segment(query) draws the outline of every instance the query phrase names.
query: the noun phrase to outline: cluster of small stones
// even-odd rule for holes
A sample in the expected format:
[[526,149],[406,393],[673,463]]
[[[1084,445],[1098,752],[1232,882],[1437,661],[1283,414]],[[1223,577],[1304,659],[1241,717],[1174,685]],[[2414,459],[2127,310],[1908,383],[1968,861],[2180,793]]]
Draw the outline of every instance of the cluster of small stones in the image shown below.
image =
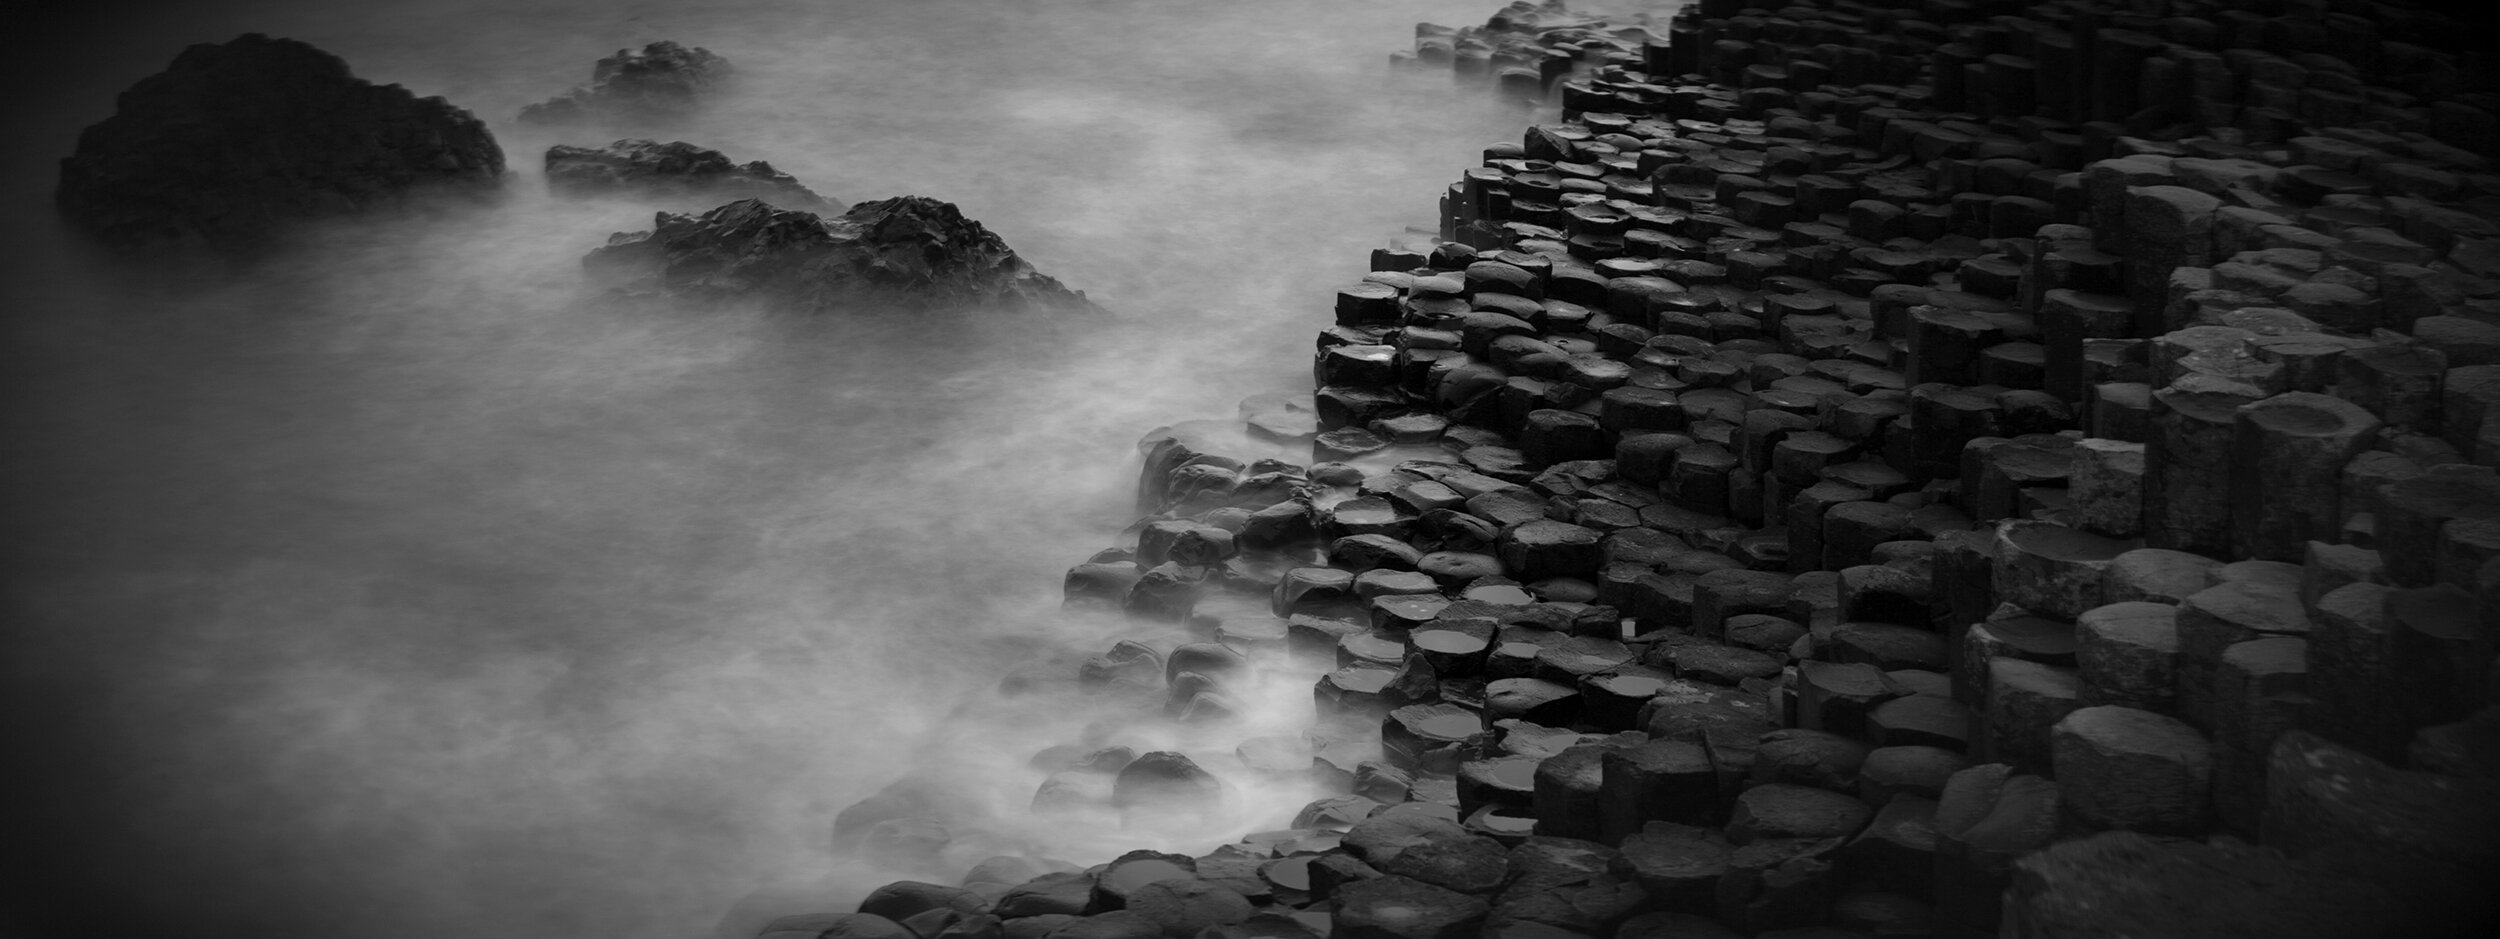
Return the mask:
[[[784,919],[765,934],[985,937],[1468,937],[2441,935],[2487,909],[2500,867],[2500,472],[2500,193],[2492,104],[2450,50],[2475,34],[2422,11],[2369,2],[1812,2],[1766,10],[1706,0],[1662,26],[1516,4],[1480,29],[1423,28],[1405,65],[1447,65],[1503,88],[1559,88],[1563,117],[1494,148],[1446,194],[1440,238],[1381,250],[1317,339],[1315,395],[1245,401],[1241,418],[1149,436],[1135,538],[1070,571],[1067,600],[1201,633],[1168,651],[1126,642],[1085,666],[1095,685],[1159,690],[1175,719],[1222,721],[1254,656],[1319,658],[1307,778],[1340,786],[1290,823],[1195,857],[1139,851],[1081,872],[987,863],[958,887],[894,883],[849,915]],[[1165,795],[1205,786],[1177,754],[1112,754],[1088,772]],[[1236,438],[1310,450],[1308,464],[1253,456]]]

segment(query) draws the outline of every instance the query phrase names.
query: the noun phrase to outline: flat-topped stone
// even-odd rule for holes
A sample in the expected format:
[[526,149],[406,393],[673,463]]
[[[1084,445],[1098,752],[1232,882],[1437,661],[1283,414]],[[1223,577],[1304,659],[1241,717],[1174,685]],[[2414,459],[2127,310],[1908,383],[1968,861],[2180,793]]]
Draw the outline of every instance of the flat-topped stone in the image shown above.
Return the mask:
[[2149,711],[2113,706],[2095,706],[2075,710],[2052,727],[2053,762],[2065,807],[2096,827],[2191,835],[2201,830],[2211,771],[2211,748],[2204,736],[2184,723]]

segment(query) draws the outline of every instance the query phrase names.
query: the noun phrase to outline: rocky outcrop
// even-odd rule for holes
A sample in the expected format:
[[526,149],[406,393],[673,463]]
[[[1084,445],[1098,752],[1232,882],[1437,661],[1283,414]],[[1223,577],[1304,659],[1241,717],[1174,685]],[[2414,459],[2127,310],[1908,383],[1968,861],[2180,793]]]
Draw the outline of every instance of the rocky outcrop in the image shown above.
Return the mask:
[[439,97],[420,98],[399,85],[377,85],[353,76],[343,59],[299,41],[249,33],[225,44],[193,44],[160,73],[138,82],[119,97],[115,115],[83,131],[74,154],[63,160],[56,202],[69,223],[117,247],[169,243],[236,249],[261,244],[293,221],[372,208],[431,184],[478,188],[496,186],[505,169],[503,153],[481,121]]
[[[1445,189],[1439,242],[1382,249],[1315,339],[1310,396],[1244,400],[1236,420],[1191,421],[1146,435],[1137,523],[1066,575],[1067,609],[1125,619],[1179,645],[1126,642],[1088,663],[1104,701],[1152,700],[1157,663],[1171,695],[1233,692],[1247,683],[1173,665],[1211,640],[1237,650],[1263,682],[1309,682],[1308,803],[1289,824],[1159,866],[1158,878],[1225,882],[1256,911],[1211,935],[1374,937],[2490,935],[2500,868],[2500,656],[2500,179],[2490,172],[2499,105],[2458,22],[2409,7],[2115,2],[1875,4],[1798,0],[1769,15],[1738,0],[1698,0],[1670,19],[1584,21],[1554,3],[1514,3],[1481,29],[1421,28],[1408,67],[1438,66],[1501,92],[1558,93],[1563,109]],[[1006,936],[1155,935],[1101,903],[1052,921],[992,907]],[[1268,737],[1239,741],[1242,769],[1301,767]]]
[[701,298],[753,298],[778,306],[817,311],[836,309],[929,311],[943,309],[1094,311],[1084,295],[1035,270],[999,238],[951,204],[917,195],[860,203],[835,218],[778,208],[755,199],[740,200],[700,214],[659,213],[654,231],[616,235],[585,259],[585,265],[629,292],[659,292]]
[[648,44],[640,50],[622,49],[596,63],[591,83],[541,103],[524,107],[517,117],[523,123],[548,125],[592,122],[664,119],[684,114],[698,104],[700,98],[727,82],[732,70],[726,59],[708,50],[663,40]]
[[781,208],[821,213],[841,213],[843,204],[821,196],[763,160],[737,164],[722,153],[682,141],[661,143],[645,139],[621,139],[603,147],[551,146],[545,154],[545,171],[550,189],[564,194],[581,195],[633,193],[667,198],[708,199],[716,201],[750,198],[762,200]]

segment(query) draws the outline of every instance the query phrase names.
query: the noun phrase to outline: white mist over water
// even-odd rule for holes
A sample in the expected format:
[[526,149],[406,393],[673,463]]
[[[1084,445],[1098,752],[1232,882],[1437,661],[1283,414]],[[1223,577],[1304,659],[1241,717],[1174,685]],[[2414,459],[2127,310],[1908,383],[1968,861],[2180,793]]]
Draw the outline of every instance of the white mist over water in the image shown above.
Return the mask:
[[[1381,236],[1431,219],[1435,194],[1489,142],[1514,137],[1522,113],[1436,77],[1385,74],[1415,21],[1481,22],[1491,0],[1002,0],[345,4],[269,0],[87,8],[88,18],[28,39],[9,87],[47,93],[13,101],[0,186],[0,388],[5,388],[0,680],[9,758],[8,930],[41,935],[697,937],[756,884],[822,875],[833,814],[920,766],[1009,816],[1031,794],[1030,753],[1080,737],[1087,713],[987,694],[1012,666],[1106,645],[1121,626],[1057,616],[1059,576],[1130,521],[1136,437],[1159,423],[1226,415],[1243,395],[1306,386],[1309,338]],[[231,281],[149,275],[67,246],[49,208],[56,161],[124,89],[188,45],[254,31],[300,39],[344,57],[359,76],[449,98],[490,122],[516,171],[504,202],[325,230],[297,251]],[[955,202],[1039,267],[1120,314],[1083,329],[615,306],[584,292],[578,259],[612,231],[648,227],[651,204],[552,200],[536,171],[547,143],[599,144],[629,131],[766,160],[845,202],[916,193]],[[560,134],[514,126],[515,111],[584,81],[598,56],[665,37],[727,55],[743,84],[688,125]],[[1026,837],[1079,864],[1133,834],[998,822],[1002,851]],[[850,888],[956,870],[849,870]],[[1141,729],[1120,742],[1184,745]]]

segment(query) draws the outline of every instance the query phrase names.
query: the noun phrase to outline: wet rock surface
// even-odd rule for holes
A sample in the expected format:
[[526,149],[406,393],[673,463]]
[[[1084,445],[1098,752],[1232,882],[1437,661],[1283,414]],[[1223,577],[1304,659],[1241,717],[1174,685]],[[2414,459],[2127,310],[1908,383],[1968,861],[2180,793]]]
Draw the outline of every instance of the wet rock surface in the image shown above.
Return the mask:
[[263,246],[297,223],[380,208],[426,190],[485,191],[500,185],[505,156],[483,123],[440,97],[421,98],[398,85],[377,85],[354,76],[341,58],[299,41],[249,33],[226,43],[191,45],[163,71],[121,92],[113,116],[84,130],[74,153],[62,160],[56,202],[66,222],[104,243],[122,249],[193,247],[239,253]]
[[662,143],[645,139],[621,139],[599,148],[556,144],[545,153],[544,167],[550,189],[569,195],[627,194],[719,202],[752,197],[781,208],[825,214],[839,214],[846,206],[815,193],[789,175],[760,160],[739,164],[720,152],[682,141]]
[[1095,309],[1082,295],[1034,269],[999,238],[950,204],[917,195],[859,203],[835,218],[781,208],[750,197],[697,214],[659,213],[653,231],[619,234],[584,259],[587,268],[630,292],[655,292],[709,299],[749,299],[813,312],[838,308],[922,310],[976,308],[1011,311],[1076,312]]

